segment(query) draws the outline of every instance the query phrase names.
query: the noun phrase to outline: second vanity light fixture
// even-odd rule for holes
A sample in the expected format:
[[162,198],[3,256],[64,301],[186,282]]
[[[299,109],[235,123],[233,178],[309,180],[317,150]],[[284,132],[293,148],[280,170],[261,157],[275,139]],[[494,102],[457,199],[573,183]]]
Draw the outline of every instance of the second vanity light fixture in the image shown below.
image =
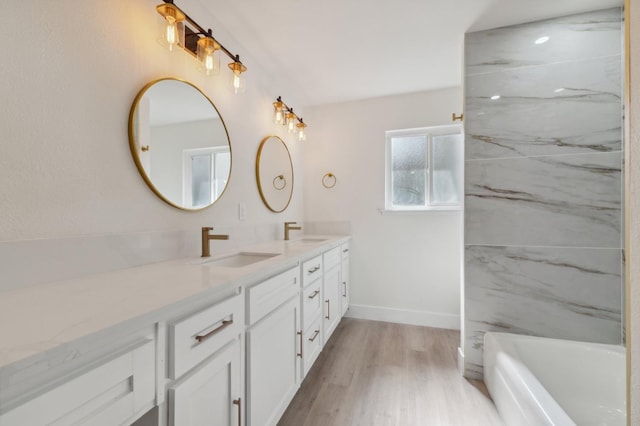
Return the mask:
[[283,125],[287,127],[289,133],[297,133],[298,140],[302,141],[306,140],[306,130],[307,124],[303,122],[303,118],[299,117],[293,112],[293,108],[286,105],[279,96],[273,104],[274,108],[274,123]]
[[231,71],[231,84],[235,93],[244,92],[246,87],[244,73],[247,69],[240,60],[239,55],[234,55],[213,37],[211,29],[206,30],[174,4],[173,0],[162,0],[165,2],[156,7],[157,12],[165,19],[161,40],[171,51],[179,47],[196,56],[204,73],[208,76],[220,74],[220,51],[224,52],[232,61],[228,66]]

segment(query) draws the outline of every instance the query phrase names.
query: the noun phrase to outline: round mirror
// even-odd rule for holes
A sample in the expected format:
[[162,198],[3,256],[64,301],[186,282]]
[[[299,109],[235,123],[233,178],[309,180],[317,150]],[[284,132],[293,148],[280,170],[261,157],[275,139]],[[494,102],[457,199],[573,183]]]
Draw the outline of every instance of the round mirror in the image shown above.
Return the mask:
[[200,210],[213,204],[222,194],[227,186],[231,170],[231,150],[227,129],[214,104],[193,84],[178,79],[166,78],[149,83],[136,96],[129,116],[129,132],[130,148],[138,170],[147,184],[162,200],[175,207],[185,210]]
[[257,183],[261,198],[269,210],[279,213],[285,210],[289,206],[293,191],[293,168],[291,158],[288,149],[282,139],[276,136],[269,136],[262,140],[258,152],[256,162],[256,175]]

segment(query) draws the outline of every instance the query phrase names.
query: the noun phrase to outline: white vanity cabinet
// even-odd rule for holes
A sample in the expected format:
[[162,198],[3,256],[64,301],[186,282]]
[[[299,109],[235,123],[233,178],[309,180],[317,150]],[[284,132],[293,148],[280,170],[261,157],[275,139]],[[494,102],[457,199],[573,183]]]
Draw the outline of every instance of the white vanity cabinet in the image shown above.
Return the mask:
[[241,344],[244,327],[244,295],[240,289],[237,294],[171,323],[168,328],[169,340],[168,377],[175,380],[168,388],[168,406],[169,426],[186,426],[209,425],[229,426],[242,425],[243,396],[242,379],[242,355]]
[[325,344],[337,326],[342,316],[341,302],[342,296],[341,267],[341,250],[339,246],[327,251],[323,255],[323,261],[325,270],[323,276],[323,344]]
[[350,254],[349,243],[345,243],[340,246],[341,254],[341,281],[342,289],[341,306],[342,316],[344,316],[349,307],[350,299],[350,277],[349,258]]
[[88,366],[81,373],[69,378],[60,378],[62,383],[53,386],[48,390],[12,410],[0,415],[0,425],[79,425],[106,426],[128,424],[154,406],[156,393],[155,386],[155,345],[152,339],[141,341],[130,347],[111,354],[104,360],[96,365]]
[[300,381],[300,369],[303,347],[302,343],[303,331],[301,327],[299,270],[297,266],[248,289],[248,328],[246,332],[247,418],[247,425],[254,426],[275,425],[297,391]]

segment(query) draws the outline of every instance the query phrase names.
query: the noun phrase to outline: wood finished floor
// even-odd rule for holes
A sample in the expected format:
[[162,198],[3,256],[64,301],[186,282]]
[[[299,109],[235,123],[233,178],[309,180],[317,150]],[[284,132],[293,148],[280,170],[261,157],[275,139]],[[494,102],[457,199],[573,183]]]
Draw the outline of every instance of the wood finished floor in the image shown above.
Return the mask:
[[490,426],[502,424],[482,382],[472,382],[461,377],[457,369],[457,348],[459,344],[459,331],[344,318],[325,347],[278,424],[280,426],[346,426],[351,425],[374,426],[414,426],[431,425]]

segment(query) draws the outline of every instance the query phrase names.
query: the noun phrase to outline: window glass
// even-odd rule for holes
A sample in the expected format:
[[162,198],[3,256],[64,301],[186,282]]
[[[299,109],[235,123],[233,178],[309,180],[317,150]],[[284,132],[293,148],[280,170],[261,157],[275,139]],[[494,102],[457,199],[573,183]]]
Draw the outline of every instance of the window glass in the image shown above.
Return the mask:
[[424,206],[426,201],[427,181],[428,176],[427,139],[423,136],[410,136],[406,137],[396,137],[391,139],[392,175],[393,206]]

